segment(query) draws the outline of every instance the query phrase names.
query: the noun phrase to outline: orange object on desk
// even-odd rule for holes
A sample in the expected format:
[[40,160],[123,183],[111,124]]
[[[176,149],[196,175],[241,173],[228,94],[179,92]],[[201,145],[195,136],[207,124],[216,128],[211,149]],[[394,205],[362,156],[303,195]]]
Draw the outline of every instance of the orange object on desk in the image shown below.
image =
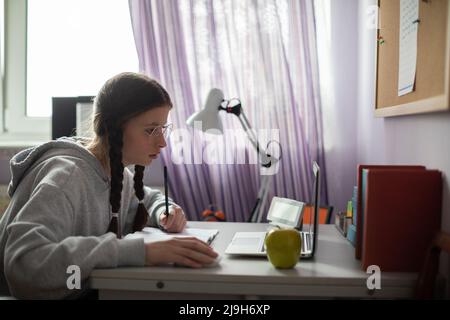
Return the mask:
[[[334,207],[320,207],[319,210],[319,224],[328,224],[330,223],[331,215],[333,208]],[[303,220],[303,224],[310,224],[311,220],[311,217],[313,217],[313,207],[312,205],[308,205],[304,207]]]

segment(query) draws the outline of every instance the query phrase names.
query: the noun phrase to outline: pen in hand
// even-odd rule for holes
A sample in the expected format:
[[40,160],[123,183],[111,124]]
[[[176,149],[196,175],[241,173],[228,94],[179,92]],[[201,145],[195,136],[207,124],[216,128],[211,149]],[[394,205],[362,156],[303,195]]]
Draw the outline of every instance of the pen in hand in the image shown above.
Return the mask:
[[168,167],[164,166],[164,179],[165,197],[165,206],[166,208],[165,215],[167,218],[169,214],[168,203],[168,181],[167,172],[167,168]]

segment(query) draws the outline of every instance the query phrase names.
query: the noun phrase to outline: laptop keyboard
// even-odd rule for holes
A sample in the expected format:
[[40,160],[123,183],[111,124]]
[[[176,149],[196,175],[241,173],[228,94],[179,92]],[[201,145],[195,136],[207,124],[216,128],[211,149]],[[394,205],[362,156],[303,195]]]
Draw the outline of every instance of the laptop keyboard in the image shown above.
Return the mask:
[[[310,252],[312,249],[311,244],[312,238],[312,234],[308,232],[301,232],[301,239],[302,243],[301,252]],[[266,252],[264,242],[261,249],[261,252]]]
[[302,245],[302,250],[303,252],[307,252],[311,251],[312,248],[310,247],[311,241],[311,234],[309,233],[303,232],[301,233]]
[[[265,247],[265,238],[263,242],[262,245],[261,252],[265,253],[266,252]],[[268,234],[266,231],[265,237],[266,238]]]

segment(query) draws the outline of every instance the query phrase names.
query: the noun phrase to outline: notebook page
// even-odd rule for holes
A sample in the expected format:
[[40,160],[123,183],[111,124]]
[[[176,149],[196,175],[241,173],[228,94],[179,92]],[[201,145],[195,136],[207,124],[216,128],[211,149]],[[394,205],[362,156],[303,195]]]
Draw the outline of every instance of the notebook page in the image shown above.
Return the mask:
[[218,233],[218,229],[208,229],[188,228],[184,228],[183,232],[177,233],[167,233],[158,228],[146,227],[142,231],[129,234],[124,239],[132,239],[143,238],[145,243],[149,243],[157,241],[167,240],[176,237],[195,237],[209,244],[215,237]]

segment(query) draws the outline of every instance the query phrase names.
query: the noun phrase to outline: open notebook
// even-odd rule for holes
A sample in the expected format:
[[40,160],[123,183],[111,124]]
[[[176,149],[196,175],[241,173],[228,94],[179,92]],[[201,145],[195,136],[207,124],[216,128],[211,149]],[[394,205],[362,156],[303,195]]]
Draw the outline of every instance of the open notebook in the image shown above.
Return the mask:
[[141,231],[126,235],[124,239],[130,239],[143,238],[145,243],[147,243],[164,240],[170,239],[176,237],[195,237],[209,244],[212,242],[219,231],[216,229],[206,229],[190,228],[188,227],[183,230],[183,232],[177,233],[169,233],[165,232],[158,228],[146,227]]

